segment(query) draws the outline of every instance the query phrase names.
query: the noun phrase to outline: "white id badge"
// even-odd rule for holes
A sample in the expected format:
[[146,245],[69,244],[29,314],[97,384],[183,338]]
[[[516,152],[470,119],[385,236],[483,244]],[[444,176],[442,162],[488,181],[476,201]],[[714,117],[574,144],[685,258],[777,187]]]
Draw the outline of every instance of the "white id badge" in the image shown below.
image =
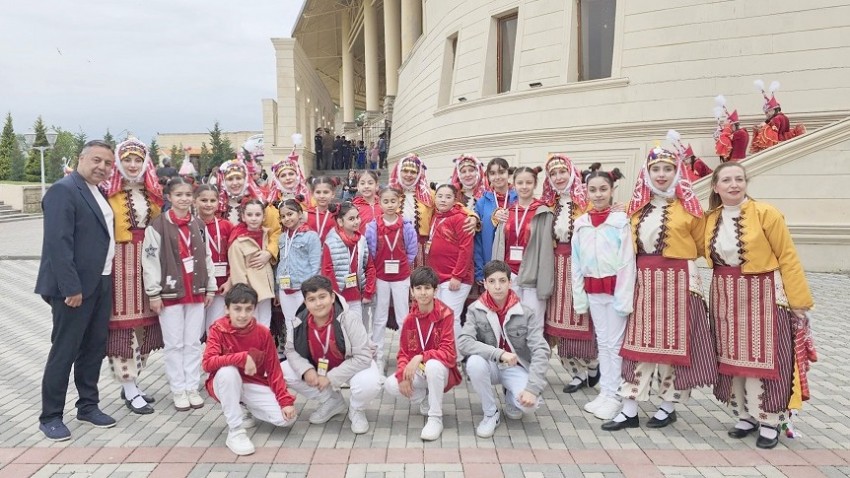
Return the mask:
[[423,378],[425,378],[426,374],[425,364],[424,363],[420,363],[418,368],[416,372],[417,375]]
[[326,377],[328,373],[329,363],[328,359],[322,358],[317,361],[318,362],[317,373],[320,377]]
[[429,254],[430,252],[432,242],[433,241],[429,240],[425,243],[424,248],[424,252],[425,254]]
[[398,274],[400,269],[400,260],[386,260],[384,263],[384,274]]
[[345,281],[344,284],[346,289],[350,288],[354,288],[358,286],[358,284],[357,277],[355,273],[350,273],[345,277]]
[[214,276],[217,277],[226,277],[227,275],[227,265],[229,265],[225,262],[216,262],[218,263],[214,263]]
[[291,280],[290,276],[286,275],[287,276],[281,276],[279,280],[279,284],[281,289],[291,289]]
[[513,262],[518,262],[522,261],[524,253],[524,247],[516,246],[511,246],[509,252],[509,260]]
[[193,273],[194,269],[194,257],[188,257],[182,259],[183,267],[185,272],[190,274]]

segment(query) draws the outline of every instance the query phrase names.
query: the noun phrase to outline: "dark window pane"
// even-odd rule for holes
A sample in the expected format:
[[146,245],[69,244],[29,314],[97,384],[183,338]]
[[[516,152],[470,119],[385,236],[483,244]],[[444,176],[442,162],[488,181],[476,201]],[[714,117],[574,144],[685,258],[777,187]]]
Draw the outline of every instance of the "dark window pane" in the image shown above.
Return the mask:
[[517,20],[517,15],[513,15],[499,19],[498,30],[498,59],[497,63],[498,71],[498,93],[506,92],[511,90],[513,66],[516,40]]
[[616,0],[578,0],[578,11],[580,23],[579,42],[579,54],[580,58],[579,71],[579,80],[590,80],[610,77],[612,65]]

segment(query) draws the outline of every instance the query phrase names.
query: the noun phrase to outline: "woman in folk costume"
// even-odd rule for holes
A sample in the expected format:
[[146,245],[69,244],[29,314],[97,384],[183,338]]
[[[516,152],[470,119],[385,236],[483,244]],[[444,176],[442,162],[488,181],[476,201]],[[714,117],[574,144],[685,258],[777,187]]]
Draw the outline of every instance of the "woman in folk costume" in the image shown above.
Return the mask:
[[[219,205],[218,216],[236,226],[241,222],[240,212],[241,206],[252,199],[264,200],[264,198],[260,189],[249,175],[249,168],[241,161],[237,159],[225,161],[217,170],[217,183],[219,190]],[[266,264],[275,264],[279,253],[279,249],[277,244],[281,231],[279,211],[275,208],[265,211],[263,227],[268,228],[269,234],[268,247],[259,253],[248,263],[251,268],[260,269]]]
[[455,166],[449,182],[458,189],[457,202],[474,212],[476,201],[482,197],[488,186],[483,163],[471,155],[463,154],[454,160]]
[[[747,197],[747,178],[745,169],[740,164],[724,164],[717,168],[712,177],[711,210],[706,217],[704,245],[708,262],[713,269],[710,304],[718,345],[719,377],[713,393],[719,400],[731,405],[738,422],[728,433],[732,438],[743,438],[758,429],[759,435],[756,444],[759,448],[774,448],[779,440],[778,427],[789,404],[796,366],[800,383],[804,385],[809,358],[814,358],[813,348],[805,346],[808,324],[806,313],[813,305],[813,299],[789,231],[780,212],[768,204]],[[802,357],[795,353],[795,337],[798,333],[803,340]]]
[[786,115],[781,112],[781,107],[774,94],[779,88],[779,81],[773,81],[769,86],[770,99],[764,89],[764,82],[761,80],[755,80],[754,85],[763,95],[765,102],[763,106],[765,117],[764,124],[753,126],[753,141],[750,148],[750,152],[754,153],[771,147],[781,142],[807,133],[804,125],[799,124],[791,128],[790,121]]
[[299,156],[293,147],[293,150],[288,157],[272,165],[272,176],[269,187],[269,191],[265,201],[269,207],[277,208],[280,202],[287,199],[296,199],[300,197],[299,201],[309,203],[310,193],[306,183],[306,179],[299,165]]
[[434,209],[434,199],[432,191],[429,187],[425,174],[426,167],[420,158],[415,154],[410,154],[399,161],[391,173],[389,181],[389,187],[401,190],[404,194],[400,210],[402,218],[406,220],[412,221],[418,236],[418,252],[415,260],[414,267],[424,266],[424,259],[423,248],[428,239],[430,231],[429,229]]
[[113,374],[122,386],[121,396],[130,410],[138,414],[148,414],[153,412],[153,397],[145,395],[138,385],[139,376],[151,351],[163,347],[163,340],[157,314],[152,311],[147,295],[143,292],[141,262],[145,227],[160,214],[163,203],[163,194],[147,146],[136,138],[131,138],[117,145],[116,158],[111,177],[106,183],[106,196],[115,216],[115,252],[113,282],[113,312],[110,320],[107,353]]
[[546,177],[543,187],[542,201],[554,211],[553,234],[555,241],[554,255],[555,259],[554,290],[548,304],[544,330],[547,338],[551,344],[557,344],[558,354],[563,365],[573,378],[562,390],[566,393],[572,393],[586,386],[593,387],[599,380],[597,354],[597,347],[592,324],[589,314],[575,314],[572,304],[571,267],[571,243],[574,221],[588,210],[588,203],[586,189],[582,180],[582,174],[567,156],[560,154],[550,155],[544,167]]
[[623,399],[623,409],[613,420],[605,423],[602,428],[609,431],[639,427],[638,401],[647,401],[652,384],[659,384],[660,407],[646,425],[651,428],[662,428],[676,421],[675,404],[689,399],[691,388],[714,384],[717,373],[715,351],[700,276],[694,260],[703,254],[704,228],[703,211],[691,188],[691,183],[680,157],[669,150],[656,147],[651,150],[639,175],[627,212],[631,220],[636,249],[637,281],[634,312],[627,323],[626,334],[620,354],[623,358],[623,382],[618,393]]
[[[716,142],[715,147],[716,153],[722,162],[731,161],[739,161],[746,158],[749,135],[746,129],[741,128],[737,110],[733,110],[730,114],[726,107],[726,98],[722,95],[718,95],[715,99],[716,105],[714,109],[714,113],[717,123],[717,127],[714,136]],[[725,123],[723,119],[725,116]]]

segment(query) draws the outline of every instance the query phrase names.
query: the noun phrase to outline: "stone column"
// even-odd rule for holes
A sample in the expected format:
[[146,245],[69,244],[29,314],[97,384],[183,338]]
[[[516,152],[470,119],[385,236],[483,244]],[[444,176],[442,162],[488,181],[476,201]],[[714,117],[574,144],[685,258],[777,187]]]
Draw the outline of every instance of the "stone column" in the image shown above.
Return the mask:
[[406,59],[416,41],[422,33],[422,5],[421,0],[401,0],[401,56],[402,60]]
[[398,71],[401,61],[401,27],[400,0],[384,0],[384,32],[385,54],[386,78],[386,96],[396,96],[398,91]]
[[366,109],[370,112],[375,112],[380,111],[380,99],[378,53],[378,32],[379,24],[376,10],[371,0],[363,0],[364,20],[364,55],[366,82]]
[[354,63],[353,54],[349,47],[349,37],[351,30],[351,20],[349,11],[343,10],[341,13],[341,26],[342,68],[342,75],[341,79],[343,96],[341,100],[343,111],[344,123],[354,122],[355,114],[354,69]]

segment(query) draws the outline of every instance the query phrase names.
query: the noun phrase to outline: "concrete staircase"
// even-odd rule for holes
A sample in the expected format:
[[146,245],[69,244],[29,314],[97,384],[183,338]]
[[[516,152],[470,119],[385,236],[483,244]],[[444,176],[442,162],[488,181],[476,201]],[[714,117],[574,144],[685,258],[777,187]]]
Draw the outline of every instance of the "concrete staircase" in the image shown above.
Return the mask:
[[19,210],[13,209],[12,205],[8,205],[1,201],[0,202],[0,223],[34,219],[38,219],[42,217],[42,214],[26,214]]

